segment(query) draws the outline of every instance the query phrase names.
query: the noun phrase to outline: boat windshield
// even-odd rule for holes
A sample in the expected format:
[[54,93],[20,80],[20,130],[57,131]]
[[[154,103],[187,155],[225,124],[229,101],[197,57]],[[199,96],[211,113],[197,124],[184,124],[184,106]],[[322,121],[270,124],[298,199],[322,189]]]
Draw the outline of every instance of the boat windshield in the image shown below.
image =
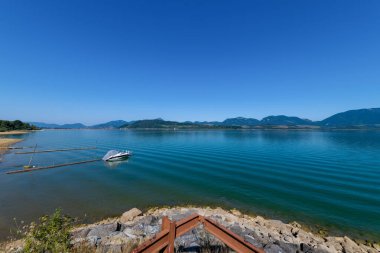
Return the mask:
[[110,158],[110,157],[115,155],[119,153],[119,151],[115,150],[112,150],[108,151],[104,157],[101,159],[105,161],[106,160]]

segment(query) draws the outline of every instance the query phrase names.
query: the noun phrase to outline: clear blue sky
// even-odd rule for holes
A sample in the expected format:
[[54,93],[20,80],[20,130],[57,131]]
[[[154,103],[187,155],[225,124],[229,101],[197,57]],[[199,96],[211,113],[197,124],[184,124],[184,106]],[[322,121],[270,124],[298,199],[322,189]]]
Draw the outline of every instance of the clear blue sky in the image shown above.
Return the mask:
[[124,1],[59,1],[51,0],[41,1],[1,0],[0,8],[0,118],[61,123],[80,122],[90,124],[116,119],[130,120],[160,117],[173,120],[222,120],[228,117],[240,116],[260,118],[265,116],[282,114],[320,120],[334,113],[350,109],[380,107],[380,1],[289,0],[212,1],[196,0],[148,1],[144,0]]

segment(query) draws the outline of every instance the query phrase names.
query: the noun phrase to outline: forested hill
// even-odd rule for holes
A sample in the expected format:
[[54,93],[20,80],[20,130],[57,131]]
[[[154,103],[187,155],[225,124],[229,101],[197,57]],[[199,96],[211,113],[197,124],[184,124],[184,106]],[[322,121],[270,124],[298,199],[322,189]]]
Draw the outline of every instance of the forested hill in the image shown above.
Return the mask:
[[361,126],[380,125],[380,108],[371,108],[369,109],[349,110],[349,111],[338,113],[320,122],[319,121],[319,125],[327,127],[357,126]]
[[19,120],[11,121],[4,120],[0,120],[0,132],[16,130],[37,130],[38,128],[28,123],[25,123]]

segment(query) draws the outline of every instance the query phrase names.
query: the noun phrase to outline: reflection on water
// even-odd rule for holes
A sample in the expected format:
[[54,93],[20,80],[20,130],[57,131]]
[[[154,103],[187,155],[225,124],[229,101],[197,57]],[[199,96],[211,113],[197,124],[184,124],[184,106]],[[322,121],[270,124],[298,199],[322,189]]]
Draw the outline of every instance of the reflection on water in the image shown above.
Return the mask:
[[375,148],[375,149],[379,147],[380,139],[380,131],[362,131],[356,130],[358,131],[339,131],[335,132],[332,134],[326,134],[326,139],[329,141],[333,142],[334,144],[344,146],[348,148],[355,146],[358,148]]
[[125,160],[112,161],[112,162],[103,161],[103,163],[104,163],[106,167],[113,169],[114,169],[122,165],[122,164],[126,164],[127,163],[129,159],[127,158],[123,159]]

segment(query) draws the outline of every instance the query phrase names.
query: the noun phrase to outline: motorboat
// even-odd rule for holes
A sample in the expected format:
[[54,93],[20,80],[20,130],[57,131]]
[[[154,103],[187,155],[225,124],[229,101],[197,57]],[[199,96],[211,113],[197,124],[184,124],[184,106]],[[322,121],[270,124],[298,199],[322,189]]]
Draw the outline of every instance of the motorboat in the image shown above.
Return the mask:
[[108,162],[124,160],[128,158],[132,155],[132,152],[127,150],[125,151],[124,151],[111,150],[106,153],[106,155],[101,159]]

